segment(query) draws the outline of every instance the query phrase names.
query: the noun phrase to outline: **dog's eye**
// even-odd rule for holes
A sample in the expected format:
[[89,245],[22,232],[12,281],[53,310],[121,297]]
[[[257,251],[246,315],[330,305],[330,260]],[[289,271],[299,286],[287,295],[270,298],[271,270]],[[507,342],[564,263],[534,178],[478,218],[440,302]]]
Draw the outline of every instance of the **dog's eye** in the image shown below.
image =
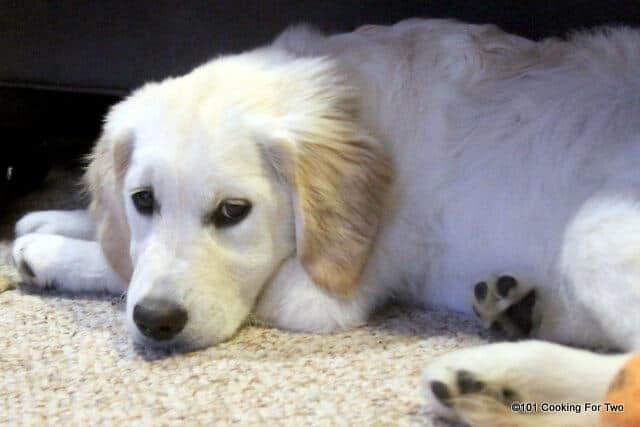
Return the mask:
[[131,198],[134,205],[137,211],[142,215],[151,215],[153,212],[155,203],[154,198],[153,192],[147,188],[143,190],[138,190],[131,194]]
[[214,213],[212,220],[216,227],[223,227],[235,225],[247,216],[251,209],[251,204],[249,201],[241,199],[228,199],[221,202]]

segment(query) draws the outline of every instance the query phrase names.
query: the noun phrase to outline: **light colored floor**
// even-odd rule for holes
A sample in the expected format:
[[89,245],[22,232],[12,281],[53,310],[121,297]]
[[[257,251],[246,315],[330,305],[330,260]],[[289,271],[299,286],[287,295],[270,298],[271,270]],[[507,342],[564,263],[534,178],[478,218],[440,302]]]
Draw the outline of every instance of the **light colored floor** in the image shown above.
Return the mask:
[[[231,341],[203,351],[174,355],[133,347],[122,326],[124,302],[118,297],[62,295],[58,293],[28,294],[16,289],[0,293],[0,425],[229,425],[410,425],[442,425],[430,416],[430,408],[424,405],[420,388],[421,370],[436,356],[462,347],[486,342],[490,338],[474,320],[440,312],[391,307],[376,316],[367,327],[331,335],[305,335],[258,327],[245,328]],[[5,208],[0,217],[0,274],[14,282],[16,275],[7,257],[14,221],[27,210],[77,207],[83,202],[74,193],[74,174],[56,170],[50,176],[44,188]]]

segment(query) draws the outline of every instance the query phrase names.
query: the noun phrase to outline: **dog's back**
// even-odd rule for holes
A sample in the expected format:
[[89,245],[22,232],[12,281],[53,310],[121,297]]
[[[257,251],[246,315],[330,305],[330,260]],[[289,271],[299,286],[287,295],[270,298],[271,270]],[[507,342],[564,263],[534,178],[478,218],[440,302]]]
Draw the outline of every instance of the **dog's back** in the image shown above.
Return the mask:
[[[395,184],[388,203],[393,211],[381,233],[373,258],[384,274],[371,280],[389,283],[408,282],[411,295],[428,303],[470,313],[469,288],[479,279],[506,271],[515,272],[524,280],[555,291],[564,278],[557,259],[563,247],[566,229],[585,202],[604,195],[638,194],[640,175],[635,172],[635,159],[640,158],[638,125],[640,74],[640,32],[624,28],[578,34],[566,40],[553,39],[535,42],[505,33],[490,25],[471,25],[445,20],[409,20],[391,27],[372,26],[328,38],[301,26],[284,33],[274,44],[302,56],[324,55],[338,59],[349,79],[360,91],[363,121],[390,148],[395,167]],[[402,253],[402,263],[388,253]]]

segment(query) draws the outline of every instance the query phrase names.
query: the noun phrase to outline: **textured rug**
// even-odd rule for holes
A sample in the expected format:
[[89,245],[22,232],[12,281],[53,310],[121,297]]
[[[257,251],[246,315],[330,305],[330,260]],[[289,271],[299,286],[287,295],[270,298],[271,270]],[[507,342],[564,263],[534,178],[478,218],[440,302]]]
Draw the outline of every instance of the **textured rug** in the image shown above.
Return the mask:
[[0,289],[6,289],[0,296],[0,425],[231,425],[390,425],[444,425],[432,417],[431,410],[424,402],[420,385],[421,372],[435,356],[463,347],[483,343],[491,338],[474,320],[447,313],[395,306],[387,308],[375,316],[366,327],[329,335],[308,335],[258,327],[246,327],[231,341],[210,349],[186,354],[174,354],[133,347],[122,325],[124,301],[117,297],[88,295],[74,296],[51,292],[31,294],[13,288],[17,277],[8,257],[15,220],[28,211],[38,209],[62,209],[83,206],[83,200],[76,195],[78,171],[54,170],[41,189],[10,205],[0,207]]

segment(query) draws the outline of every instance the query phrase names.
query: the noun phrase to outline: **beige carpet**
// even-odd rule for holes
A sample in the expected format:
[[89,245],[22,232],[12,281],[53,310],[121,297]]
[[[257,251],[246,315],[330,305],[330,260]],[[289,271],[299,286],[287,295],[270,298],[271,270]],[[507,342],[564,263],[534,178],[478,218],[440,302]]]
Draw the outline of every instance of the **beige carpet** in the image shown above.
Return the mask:
[[[421,370],[436,356],[455,349],[484,342],[490,338],[473,320],[439,312],[392,307],[376,316],[367,327],[331,335],[304,335],[257,327],[244,328],[231,342],[199,352],[173,355],[133,347],[122,326],[124,303],[120,298],[93,296],[72,296],[51,292],[35,295],[8,289],[0,295],[0,425],[229,425],[412,425],[440,425],[423,401],[420,386]],[[15,281],[15,272],[7,259],[14,221],[27,210],[76,207],[83,203],[74,193],[74,173],[57,169],[49,177],[44,188],[4,209],[0,217],[0,274]]]

